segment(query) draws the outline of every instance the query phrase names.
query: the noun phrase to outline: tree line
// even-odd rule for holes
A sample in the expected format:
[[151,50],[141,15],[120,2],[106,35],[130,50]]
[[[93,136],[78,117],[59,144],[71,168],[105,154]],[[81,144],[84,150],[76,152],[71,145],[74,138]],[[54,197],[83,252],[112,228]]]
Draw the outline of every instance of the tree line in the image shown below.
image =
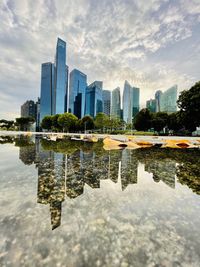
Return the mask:
[[[41,123],[41,128],[49,131],[62,132],[78,132],[88,130],[92,131],[97,130],[103,132],[111,132],[116,133],[122,131],[133,129],[140,131],[155,131],[159,133],[163,131],[163,129],[171,130],[175,133],[185,134],[189,134],[196,129],[196,127],[200,126],[200,81],[193,86],[188,90],[185,90],[180,93],[177,103],[179,111],[169,114],[162,112],[152,113],[147,109],[143,109],[136,115],[131,124],[126,124],[123,120],[114,117],[110,117],[103,113],[98,113],[94,119],[90,116],[86,116],[81,119],[79,119],[74,115],[70,113],[58,114],[44,117]],[[8,130],[17,130],[27,131],[35,121],[35,119],[31,117],[21,117],[14,120],[0,120],[0,128]]]

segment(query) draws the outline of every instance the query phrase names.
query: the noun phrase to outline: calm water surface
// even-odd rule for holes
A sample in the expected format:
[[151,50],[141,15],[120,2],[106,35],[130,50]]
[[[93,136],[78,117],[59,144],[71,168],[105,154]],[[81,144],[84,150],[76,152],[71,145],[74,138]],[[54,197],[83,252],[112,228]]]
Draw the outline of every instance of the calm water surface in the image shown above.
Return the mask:
[[172,266],[200,266],[200,151],[188,150],[149,149],[110,151],[105,151],[101,143],[93,144],[85,144],[67,141],[53,142],[37,138],[11,137],[2,137],[0,147],[0,266],[65,266],[70,267],[77,266],[84,267],[105,266],[109,267],[116,266],[153,266],[157,267]]

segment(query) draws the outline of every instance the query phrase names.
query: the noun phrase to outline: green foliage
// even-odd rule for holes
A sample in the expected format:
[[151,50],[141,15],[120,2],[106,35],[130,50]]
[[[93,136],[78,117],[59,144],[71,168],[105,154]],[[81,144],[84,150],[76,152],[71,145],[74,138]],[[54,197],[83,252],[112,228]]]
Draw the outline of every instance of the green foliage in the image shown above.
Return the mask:
[[66,132],[75,130],[78,122],[78,118],[74,115],[71,113],[67,113],[66,111],[66,113],[59,115],[58,122],[58,124],[62,127],[63,131],[67,131]]
[[146,131],[151,128],[151,123],[152,115],[148,109],[145,108],[141,110],[140,111],[135,117],[134,120],[134,126],[136,130],[141,131]]
[[60,116],[60,114],[54,114],[56,115],[52,115],[51,118],[52,123],[51,128],[53,131],[58,132],[56,131],[60,132],[62,129],[62,128],[58,123],[58,119]]
[[199,81],[187,91],[186,90],[182,91],[179,97],[177,102],[178,106],[180,109],[180,122],[184,125],[187,130],[193,131],[197,128],[196,127],[200,126],[200,81]]
[[94,121],[92,117],[88,115],[84,116],[80,121],[79,119],[79,125],[81,130],[90,130],[94,129]]
[[101,112],[102,113],[99,113],[96,115],[94,123],[96,128],[98,129],[102,129],[101,130],[105,127],[108,126],[109,117],[105,114]]
[[177,131],[181,129],[182,127],[183,129],[183,127],[180,121],[180,112],[175,112],[171,114],[168,117],[168,127],[170,130]]
[[5,128],[7,130],[12,128],[13,126],[14,128],[14,121],[10,120],[7,120],[3,119],[1,120],[0,121],[0,128]]
[[153,113],[152,116],[151,126],[153,127],[155,131],[159,132],[163,130],[163,128],[167,126],[168,124],[168,118],[169,118],[167,113],[165,112],[156,112],[158,113]]
[[36,120],[32,117],[19,117],[21,118],[16,118],[16,125],[19,126],[19,129],[24,131],[28,130],[28,129],[30,126],[31,123],[32,125],[35,121]]
[[52,118],[53,116],[48,115],[44,117],[41,123],[41,126],[43,129],[50,130],[52,126]]

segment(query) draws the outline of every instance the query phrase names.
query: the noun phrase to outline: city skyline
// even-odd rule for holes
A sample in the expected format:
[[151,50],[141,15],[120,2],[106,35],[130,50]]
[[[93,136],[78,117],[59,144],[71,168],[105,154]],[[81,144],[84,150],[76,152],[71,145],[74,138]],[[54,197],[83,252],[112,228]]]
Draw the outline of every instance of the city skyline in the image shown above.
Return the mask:
[[2,19],[0,35],[1,70],[0,79],[0,118],[13,119],[20,116],[20,105],[28,99],[36,100],[40,91],[40,68],[42,62],[54,61],[53,57],[55,49],[56,38],[59,36],[67,42],[67,63],[72,71],[75,67],[88,75],[88,84],[96,80],[103,80],[105,88],[111,90],[119,86],[122,94],[124,80],[128,80],[133,85],[140,88],[141,92],[140,106],[145,107],[146,100],[152,98],[156,89],[165,90],[174,84],[178,85],[179,90],[188,89],[199,79],[200,45],[199,47],[200,2],[196,0],[172,1],[167,1],[152,0],[148,2],[144,1],[119,1],[90,1],[85,0],[68,3],[61,1],[47,1],[45,5],[41,2],[28,3],[27,1],[3,1],[0,5],[0,12]]

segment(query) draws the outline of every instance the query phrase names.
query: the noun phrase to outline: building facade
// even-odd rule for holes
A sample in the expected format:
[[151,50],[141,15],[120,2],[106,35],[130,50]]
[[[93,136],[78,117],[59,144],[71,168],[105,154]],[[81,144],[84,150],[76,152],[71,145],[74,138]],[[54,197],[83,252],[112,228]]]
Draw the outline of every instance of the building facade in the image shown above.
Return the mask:
[[132,94],[131,92],[132,98],[132,117],[134,118],[137,114],[139,112],[139,108],[140,94],[140,89],[136,87],[132,87]]
[[153,113],[157,112],[156,111],[156,106],[157,102],[156,99],[151,99],[147,101],[146,102],[146,108]]
[[103,112],[110,117],[111,107],[111,92],[108,90],[103,90],[102,92],[103,108]]
[[76,69],[75,69],[71,72],[70,72],[69,91],[69,112],[73,113],[75,115],[79,118],[81,118],[84,116],[85,112],[85,101],[87,82],[87,75],[86,75],[78,70]]
[[89,115],[93,117],[95,117],[99,112],[103,112],[103,107],[102,94],[102,90],[103,82],[99,81],[95,81],[86,88],[86,102],[85,111],[85,115]]
[[68,68],[66,65],[66,42],[58,38],[57,43],[55,61],[55,89],[54,93],[53,110],[53,114],[61,114],[67,111],[67,101],[68,95],[67,97],[68,87]]
[[159,91],[156,91],[155,95],[156,105],[156,112],[160,112],[161,108],[160,109],[161,99],[162,94],[163,94],[161,90],[157,90]]
[[21,117],[33,117],[36,121],[36,105],[34,101],[32,100],[27,100],[21,107]]
[[118,87],[112,91],[111,107],[111,117],[116,118],[120,118],[121,116],[121,103],[120,88]]
[[132,87],[128,82],[129,81],[125,81],[124,85],[123,98],[123,120],[127,123],[132,123],[132,121],[135,116],[139,111],[139,101],[140,89],[136,87]]
[[50,62],[46,63],[43,63],[41,67],[41,85],[40,104],[40,123],[46,115],[52,115],[53,113],[54,92],[54,64]]
[[160,107],[160,111],[163,112],[172,113],[177,111],[177,89],[178,89],[177,85],[175,85],[173,86],[164,92],[163,92],[161,96]]

